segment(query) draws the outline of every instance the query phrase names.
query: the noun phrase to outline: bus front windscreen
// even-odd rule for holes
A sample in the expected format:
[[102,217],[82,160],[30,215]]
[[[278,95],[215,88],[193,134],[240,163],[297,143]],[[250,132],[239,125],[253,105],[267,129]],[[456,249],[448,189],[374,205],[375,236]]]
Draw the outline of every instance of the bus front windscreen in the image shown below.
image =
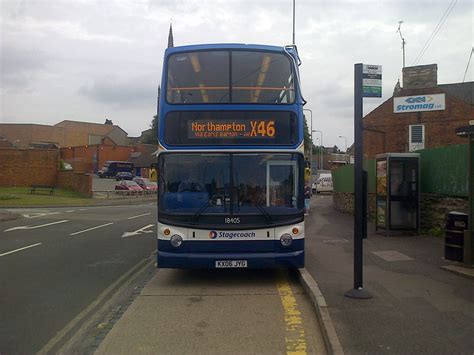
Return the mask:
[[187,214],[196,216],[209,214],[230,215],[262,214],[267,215],[290,215],[301,212],[303,208],[302,185],[302,158],[300,154],[261,153],[189,154],[180,154],[166,153],[159,156],[159,163],[161,168],[159,208],[161,213],[172,214]]
[[171,104],[214,104],[239,103],[252,104],[289,104],[294,103],[295,93],[294,76],[290,58],[283,53],[255,51],[229,50],[216,50],[212,51],[200,51],[176,54],[169,57],[168,65],[166,101]]

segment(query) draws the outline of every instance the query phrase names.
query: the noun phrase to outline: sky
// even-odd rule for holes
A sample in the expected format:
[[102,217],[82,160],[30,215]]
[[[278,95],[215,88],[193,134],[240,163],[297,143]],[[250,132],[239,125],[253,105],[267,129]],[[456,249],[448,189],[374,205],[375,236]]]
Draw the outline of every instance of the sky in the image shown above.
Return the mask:
[[[66,119],[102,123],[109,118],[133,137],[148,129],[156,109],[157,86],[160,82],[163,56],[167,43],[170,20],[172,19],[175,46],[206,43],[257,43],[283,46],[292,42],[292,0],[152,0],[148,1],[132,0],[0,0],[0,122],[54,124]],[[364,114],[369,112],[392,96],[394,86],[401,75],[402,59],[401,39],[397,30],[399,21],[403,21],[401,29],[406,42],[406,66],[412,65],[448,8],[453,7],[443,25],[417,64],[438,64],[438,84],[462,82],[473,44],[473,6],[471,0],[388,1],[296,0],[296,42],[302,62],[300,69],[303,96],[307,101],[305,108],[313,110],[312,128],[321,132],[324,146],[336,145],[343,150],[353,142],[353,68],[355,63],[383,65],[383,98],[364,98]],[[465,81],[474,81],[472,61]],[[316,145],[320,145],[320,134],[316,133],[313,138]]]

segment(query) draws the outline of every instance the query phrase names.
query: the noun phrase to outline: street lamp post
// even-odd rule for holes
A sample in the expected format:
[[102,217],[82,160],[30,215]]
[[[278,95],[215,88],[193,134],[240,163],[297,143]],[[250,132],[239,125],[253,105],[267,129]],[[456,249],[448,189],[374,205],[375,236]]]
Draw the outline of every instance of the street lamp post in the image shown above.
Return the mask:
[[340,138],[344,138],[345,142],[345,153],[347,153],[347,137],[342,135],[337,136]]
[[[320,150],[319,150],[317,159],[318,163],[318,169],[320,169],[321,165],[321,157]],[[321,149],[320,137],[316,137],[315,139],[316,143],[316,146],[319,146]]]
[[320,168],[322,171],[323,167],[323,157],[324,159],[322,151],[323,149],[323,134],[321,130],[312,130],[312,132],[316,132],[320,133],[321,137],[320,155],[320,160],[321,164]]

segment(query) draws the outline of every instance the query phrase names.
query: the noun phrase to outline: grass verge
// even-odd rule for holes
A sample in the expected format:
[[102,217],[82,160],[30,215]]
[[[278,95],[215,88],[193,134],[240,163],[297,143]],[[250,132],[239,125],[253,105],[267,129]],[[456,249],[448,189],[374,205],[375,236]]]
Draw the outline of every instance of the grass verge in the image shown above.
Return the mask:
[[40,192],[33,194],[30,193],[30,187],[0,187],[0,207],[3,206],[39,206],[43,205],[48,206],[75,205],[86,205],[91,204],[92,199],[88,198],[77,192],[63,189],[55,189],[52,196],[47,192]]

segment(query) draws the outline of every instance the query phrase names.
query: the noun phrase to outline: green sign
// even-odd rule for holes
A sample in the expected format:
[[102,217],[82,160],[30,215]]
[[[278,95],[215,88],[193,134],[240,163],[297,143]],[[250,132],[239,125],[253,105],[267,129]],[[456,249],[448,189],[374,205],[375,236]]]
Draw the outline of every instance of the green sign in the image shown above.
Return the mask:
[[363,64],[362,81],[363,97],[382,97],[382,65],[367,65]]

